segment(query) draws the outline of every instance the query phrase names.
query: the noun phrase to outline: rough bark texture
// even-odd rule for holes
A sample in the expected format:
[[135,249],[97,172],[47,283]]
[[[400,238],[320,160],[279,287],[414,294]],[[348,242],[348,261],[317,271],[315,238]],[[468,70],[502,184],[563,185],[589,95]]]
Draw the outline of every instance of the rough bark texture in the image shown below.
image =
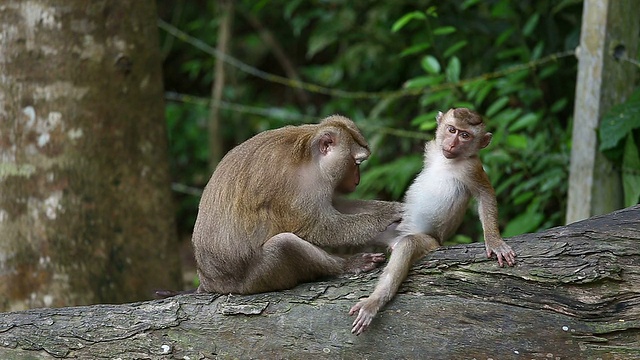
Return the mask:
[[179,276],[177,247],[170,192],[160,58],[158,48],[155,4],[154,0],[91,1],[45,0],[39,1],[5,1],[0,3],[0,310],[18,310],[33,307],[75,305],[143,300],[153,288],[178,285]]
[[80,358],[161,359],[249,358],[472,359],[640,359],[640,205],[617,212],[536,234],[530,234],[506,239],[518,254],[518,264],[512,268],[498,268],[495,261],[485,259],[483,243],[439,249],[417,263],[395,299],[381,312],[368,332],[358,337],[350,334],[351,320],[346,313],[357,299],[371,293],[379,271],[355,277],[303,284],[289,291],[245,296],[215,295],[188,295],[141,303],[37,310],[0,314],[0,359],[68,357]]

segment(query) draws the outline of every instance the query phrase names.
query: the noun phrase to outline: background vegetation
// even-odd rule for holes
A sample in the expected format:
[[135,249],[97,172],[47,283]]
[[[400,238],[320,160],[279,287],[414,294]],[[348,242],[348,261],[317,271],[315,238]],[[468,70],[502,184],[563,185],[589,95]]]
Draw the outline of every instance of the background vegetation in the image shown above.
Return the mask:
[[[505,0],[421,1],[271,0],[235,1],[226,83],[222,104],[222,138],[226,150],[258,132],[283,125],[315,121],[336,112],[355,119],[372,146],[374,156],[364,164],[362,182],[355,196],[399,200],[421,167],[423,143],[432,137],[437,111],[460,106],[470,107],[485,115],[494,137],[491,145],[480,154],[497,194],[504,237],[563,224],[570,154],[571,121],[577,64],[573,53],[579,42],[582,2],[574,0],[511,1]],[[207,123],[215,60],[212,52],[217,40],[220,15],[216,1],[173,1],[159,1],[167,108],[174,181],[179,187],[203,188],[209,176]],[[188,191],[178,193],[181,232],[188,237],[197,211],[198,195]],[[481,240],[481,226],[471,212],[454,241],[465,242]],[[287,74],[287,61],[304,84],[291,81],[291,68]],[[280,48],[285,58],[276,55]]]

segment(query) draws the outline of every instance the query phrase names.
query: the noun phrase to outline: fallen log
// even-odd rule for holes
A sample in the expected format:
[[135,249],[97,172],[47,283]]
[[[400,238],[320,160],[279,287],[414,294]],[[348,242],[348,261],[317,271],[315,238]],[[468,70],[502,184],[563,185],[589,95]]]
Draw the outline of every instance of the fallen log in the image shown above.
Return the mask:
[[352,319],[346,313],[355,302],[372,291],[380,271],[301,285],[292,290],[246,296],[207,294],[184,295],[166,299],[119,305],[99,305],[0,313],[0,359],[44,358],[117,359],[301,358],[427,359],[640,359],[640,205],[612,213],[534,234],[527,234],[507,239],[518,255],[518,264],[512,268],[499,268],[495,261],[485,259],[483,243],[441,248],[416,264],[396,297],[381,311],[368,331],[357,337],[350,333]]

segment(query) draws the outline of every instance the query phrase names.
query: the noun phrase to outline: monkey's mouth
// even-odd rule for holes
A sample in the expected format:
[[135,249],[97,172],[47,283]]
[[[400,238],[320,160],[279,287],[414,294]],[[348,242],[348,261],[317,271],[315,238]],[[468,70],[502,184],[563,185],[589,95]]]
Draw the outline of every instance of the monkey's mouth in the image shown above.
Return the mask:
[[453,159],[457,157],[457,153],[452,152],[444,149],[442,149],[443,155],[448,159]]

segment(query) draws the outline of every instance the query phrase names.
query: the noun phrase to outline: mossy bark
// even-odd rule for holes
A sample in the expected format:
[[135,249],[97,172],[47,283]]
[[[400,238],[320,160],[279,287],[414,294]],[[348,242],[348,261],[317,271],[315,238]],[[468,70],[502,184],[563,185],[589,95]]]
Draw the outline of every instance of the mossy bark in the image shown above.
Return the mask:
[[240,296],[210,294],[190,295],[133,304],[46,309],[0,314],[0,359],[70,357],[84,359],[109,358],[134,359],[215,359],[219,358],[314,359],[640,359],[640,205],[618,212],[538,233],[506,239],[518,254],[518,264],[512,268],[499,268],[494,259],[486,259],[483,244],[462,245],[440,249],[421,260],[414,266],[399,293],[379,314],[368,331],[357,337],[350,333],[352,319],[348,315],[349,308],[372,291],[380,271],[328,281],[303,284],[289,291]]
[[144,299],[156,288],[177,288],[179,277],[176,236],[171,200],[162,82],[155,5],[152,0],[98,1],[51,1],[13,1],[0,5],[0,237],[0,310],[16,310],[34,307],[127,302]]

